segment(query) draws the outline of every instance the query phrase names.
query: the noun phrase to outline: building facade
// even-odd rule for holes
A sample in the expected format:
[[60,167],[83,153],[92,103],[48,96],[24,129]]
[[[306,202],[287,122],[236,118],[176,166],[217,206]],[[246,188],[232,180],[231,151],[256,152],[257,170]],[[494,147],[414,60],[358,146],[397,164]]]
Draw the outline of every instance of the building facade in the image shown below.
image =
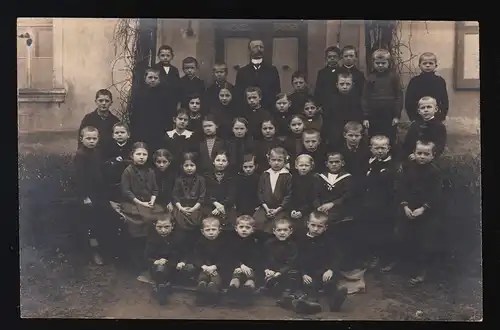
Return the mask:
[[[18,55],[18,129],[20,134],[44,131],[75,131],[83,116],[94,109],[95,92],[101,88],[110,88],[114,96],[122,94],[127,87],[127,54],[123,54],[123,45],[116,45],[118,19],[86,19],[78,18],[28,19],[18,19],[17,41]],[[365,29],[363,21],[314,21],[294,20],[288,21],[159,19],[154,21],[154,42],[156,50],[162,44],[172,45],[175,53],[173,64],[181,69],[181,60],[188,56],[196,56],[200,65],[199,76],[207,82],[211,82],[211,68],[215,61],[225,61],[229,69],[229,81],[234,82],[237,70],[248,62],[248,40],[258,37],[264,41],[266,60],[273,63],[279,71],[282,91],[291,91],[291,76],[294,71],[301,70],[307,72],[310,88],[314,88],[317,71],[324,66],[324,49],[331,45],[353,45],[359,48],[359,68],[365,70]],[[411,77],[411,72],[418,72],[418,55],[429,50],[437,54],[438,60],[438,73],[446,79],[450,101],[450,130],[457,123],[465,121],[474,129],[479,129],[479,28],[477,22],[431,21],[404,21],[398,23],[397,42],[401,44],[402,78],[405,85]],[[114,106],[120,109],[120,102],[116,98]],[[151,61],[156,61],[156,56],[152,53]]]

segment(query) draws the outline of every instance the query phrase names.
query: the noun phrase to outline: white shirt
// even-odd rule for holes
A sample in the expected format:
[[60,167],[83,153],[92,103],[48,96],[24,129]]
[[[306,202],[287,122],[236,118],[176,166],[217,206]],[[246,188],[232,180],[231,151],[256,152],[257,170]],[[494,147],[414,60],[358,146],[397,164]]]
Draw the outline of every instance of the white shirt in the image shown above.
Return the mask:
[[270,168],[271,169],[266,170],[270,175],[270,181],[271,185],[272,193],[274,193],[279,175],[283,173],[284,174],[289,173],[288,169],[284,168],[279,171],[275,171]]
[[332,183],[335,182],[338,176],[338,174],[336,174],[328,173],[328,177],[327,175],[328,180]]
[[170,139],[171,137],[172,139],[174,135],[186,136],[184,137],[189,138],[192,136],[193,132],[188,130],[184,130],[181,134],[177,133],[178,132],[174,129],[175,130],[167,131],[167,134]]
[[169,74],[170,66],[165,66],[163,67],[166,74],[168,75]]

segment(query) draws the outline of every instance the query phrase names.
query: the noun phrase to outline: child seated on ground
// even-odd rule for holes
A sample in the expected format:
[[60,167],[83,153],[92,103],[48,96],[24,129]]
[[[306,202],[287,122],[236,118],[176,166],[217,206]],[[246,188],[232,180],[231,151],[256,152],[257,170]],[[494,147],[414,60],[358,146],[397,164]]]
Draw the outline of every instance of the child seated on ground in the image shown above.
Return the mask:
[[256,222],[257,230],[267,233],[272,234],[273,220],[285,217],[288,211],[292,190],[292,177],[288,169],[285,168],[285,163],[288,157],[287,153],[281,146],[270,150],[268,154],[268,159],[270,168],[261,175],[258,186],[258,196],[261,206],[254,214],[254,218]]
[[171,212],[173,211],[172,192],[177,172],[176,169],[171,166],[173,160],[173,156],[168,150],[164,149],[157,149],[153,155],[153,160],[155,168],[155,175],[159,192],[156,201],[156,203],[163,207],[165,211]]
[[308,215],[319,206],[317,197],[319,181],[316,175],[312,172],[315,164],[313,159],[310,155],[300,154],[295,161],[295,166],[296,172],[292,176],[292,190],[291,205],[290,207],[292,210],[290,214],[295,230],[299,230],[304,229]]
[[[258,185],[260,178],[259,174],[255,171],[256,167],[255,156],[250,153],[244,156],[242,165],[238,174],[236,188],[237,186],[235,202],[236,206],[236,211],[238,215],[252,215],[259,207],[260,203],[258,197]],[[241,187],[246,187],[243,189],[237,189]]]
[[182,158],[182,169],[183,173],[175,180],[172,196],[174,206],[173,215],[176,222],[180,229],[186,231],[187,238],[186,238],[188,246],[195,240],[198,233],[198,229],[201,223],[202,213],[201,208],[204,203],[206,194],[206,183],[205,178],[197,173],[197,153],[185,152]]
[[184,240],[183,232],[175,228],[171,215],[166,213],[160,215],[149,229],[145,253],[149,266],[150,276],[153,281],[153,289],[156,293],[159,304],[164,305],[167,300],[170,286],[172,281],[179,280],[183,277],[180,272],[188,272],[193,270],[193,266],[187,263],[185,256],[189,249]]
[[228,260],[228,253],[227,236],[221,235],[220,220],[214,217],[209,217],[202,220],[201,229],[202,236],[199,238],[194,247],[194,266],[199,272],[197,289],[198,293],[198,302],[203,303],[208,303],[215,302],[221,290],[222,284],[228,281],[230,270],[227,264]]
[[75,183],[78,202],[81,203],[82,219],[79,223],[86,225],[82,230],[87,235],[85,238],[89,244],[94,262],[98,265],[103,265],[103,260],[101,254],[99,240],[103,241],[103,227],[105,219],[103,219],[103,211],[106,200],[106,196],[102,193],[105,191],[103,174],[101,170],[101,160],[99,151],[96,149],[99,138],[99,132],[95,127],[88,126],[81,128],[80,135],[80,139],[81,145],[76,152],[74,160],[75,172]]
[[401,152],[402,162],[409,158],[410,162],[415,160],[414,147],[417,140],[422,140],[431,141],[435,143],[434,155],[436,159],[442,155],[446,144],[447,134],[446,128],[442,121],[436,117],[437,112],[438,112],[436,99],[429,96],[423,96],[418,102],[418,108],[417,112],[421,119],[413,122],[412,123],[405,137]]
[[362,183],[362,196],[363,206],[360,219],[360,228],[359,235],[363,236],[361,249],[364,250],[360,258],[370,262],[369,267],[372,268],[376,267],[379,262],[382,263],[382,267],[386,266],[387,258],[390,253],[388,249],[392,248],[393,233],[394,229],[395,211],[396,207],[394,190],[395,178],[395,162],[389,154],[390,146],[389,138],[382,135],[375,135],[370,140],[370,148],[372,155],[368,162],[368,169]]
[[213,216],[219,218],[223,229],[232,230],[235,218],[234,200],[236,188],[234,178],[228,169],[229,164],[228,159],[228,154],[224,151],[221,150],[216,152],[213,163],[213,170],[205,174],[204,176],[206,184],[206,193],[205,204],[203,208],[203,214],[206,216]]
[[297,237],[298,247],[297,270],[301,273],[302,279],[302,290],[306,293],[291,302],[296,312],[301,313],[316,313],[321,312],[321,306],[318,302],[318,298],[319,290],[322,289],[327,298],[330,311],[337,312],[339,311],[347,296],[347,288],[338,288],[338,282],[341,276],[339,267],[341,255],[330,239],[325,233],[328,228],[328,214],[316,212],[309,214],[309,219],[307,222],[307,230],[303,232]]
[[[392,249],[396,253],[399,261],[405,259],[411,262],[413,276],[410,281],[411,286],[421,283],[425,280],[428,266],[433,254],[433,246],[436,242],[436,231],[442,211],[442,177],[439,169],[434,162],[436,144],[430,141],[418,140],[414,151],[415,161],[407,164],[404,168],[397,186],[397,196],[400,205],[399,214],[396,224],[396,230],[398,245]],[[383,270],[390,271],[392,265]]]
[[287,308],[293,293],[300,288],[300,273],[295,269],[298,252],[297,242],[291,236],[293,232],[293,228],[290,220],[285,217],[280,217],[273,220],[273,232],[274,236],[268,239],[264,244],[264,258],[263,262],[265,286],[270,292],[281,296],[277,303],[283,307]]
[[152,168],[147,165],[148,155],[148,150],[146,144],[142,142],[135,142],[132,147],[132,164],[128,166],[122,174],[121,185],[123,195],[122,208],[123,212],[126,216],[126,221],[129,233],[132,238],[130,246],[131,250],[131,258],[137,270],[141,271],[146,269],[143,260],[143,255],[146,242],[147,230],[149,226],[156,218],[157,214],[164,211],[162,207],[155,202],[158,195],[158,188],[154,171]]
[[122,173],[131,162],[130,155],[131,151],[130,132],[127,124],[123,123],[118,123],[113,126],[113,139],[115,143],[112,143],[107,146],[105,146],[101,149],[104,162],[104,173],[105,179],[109,188],[108,191],[108,196],[109,200],[117,202],[121,201],[122,197],[120,185]]
[[250,215],[241,215],[236,220],[234,231],[229,235],[230,239],[229,244],[231,252],[231,262],[232,278],[229,284],[229,293],[235,296],[239,292],[244,296],[248,296],[253,293],[256,287],[256,278],[259,268],[259,257],[261,256],[260,243],[254,234],[255,230],[255,221]]

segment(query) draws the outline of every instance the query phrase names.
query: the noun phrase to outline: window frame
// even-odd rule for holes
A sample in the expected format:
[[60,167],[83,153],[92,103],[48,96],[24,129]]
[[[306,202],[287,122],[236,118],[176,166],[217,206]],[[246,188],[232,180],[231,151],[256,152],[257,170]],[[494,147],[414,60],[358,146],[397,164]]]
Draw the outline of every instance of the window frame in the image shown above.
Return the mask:
[[479,35],[479,25],[467,25],[465,21],[457,21],[455,28],[456,37],[455,44],[455,75],[454,84],[455,90],[480,90],[480,79],[467,79],[464,77],[465,49],[465,43],[464,45],[465,36],[469,34],[475,35]]
[[[62,71],[62,48],[63,46],[62,23],[61,19],[53,18],[51,23],[41,20],[33,19],[33,21],[24,21],[23,18],[18,18],[17,25],[18,28],[26,28],[32,40],[34,36],[32,29],[34,27],[52,27],[52,33],[53,42],[52,49],[52,69],[53,73],[52,80],[52,87],[48,88],[33,88],[31,85],[31,66],[29,53],[27,59],[27,67],[28,88],[18,88],[18,103],[64,103],[67,93],[64,85]],[[17,38],[19,38],[18,30],[16,29]],[[31,52],[34,50],[31,47]]]

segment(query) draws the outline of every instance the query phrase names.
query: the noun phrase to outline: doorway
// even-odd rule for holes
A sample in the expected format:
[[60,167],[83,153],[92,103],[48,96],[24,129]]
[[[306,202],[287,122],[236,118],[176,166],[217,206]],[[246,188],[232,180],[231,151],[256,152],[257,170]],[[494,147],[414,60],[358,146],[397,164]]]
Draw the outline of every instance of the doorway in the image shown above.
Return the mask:
[[281,20],[277,21],[265,20],[223,20],[215,24],[215,59],[226,63],[228,67],[228,81],[234,84],[237,71],[249,62],[248,47],[249,41],[253,39],[261,39],[264,43],[265,50],[264,59],[267,63],[272,63],[277,69],[280,75],[281,89],[284,92],[292,92],[291,77],[294,71],[300,70],[306,72],[307,68],[307,23],[300,20]]

